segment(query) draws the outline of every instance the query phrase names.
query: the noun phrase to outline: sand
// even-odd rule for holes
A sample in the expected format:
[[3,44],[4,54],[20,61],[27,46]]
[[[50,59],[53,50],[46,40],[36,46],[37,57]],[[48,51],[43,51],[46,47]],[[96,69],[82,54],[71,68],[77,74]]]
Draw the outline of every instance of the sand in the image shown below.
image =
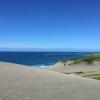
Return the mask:
[[69,75],[63,74],[59,72],[55,72],[47,70],[35,68],[33,68],[26,66],[14,64],[8,63],[0,62],[0,100],[100,100],[100,81],[92,79],[85,78],[74,75]]

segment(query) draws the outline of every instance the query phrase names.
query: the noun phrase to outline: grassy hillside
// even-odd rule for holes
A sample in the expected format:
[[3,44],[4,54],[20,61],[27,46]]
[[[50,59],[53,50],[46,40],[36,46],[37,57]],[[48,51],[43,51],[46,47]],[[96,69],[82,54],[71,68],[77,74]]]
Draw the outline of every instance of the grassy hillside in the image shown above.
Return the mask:
[[71,61],[75,64],[82,62],[86,62],[88,64],[92,64],[94,60],[95,61],[100,61],[100,53],[96,54],[89,55],[89,56],[85,58],[81,58],[69,60],[61,60],[61,62],[65,63],[69,61]]
[[[91,64],[95,61],[100,61],[100,53],[96,54],[94,54],[90,55],[85,58],[74,59],[70,60],[62,60],[61,62],[65,63],[69,62],[72,63],[68,65],[74,64],[78,64],[82,62],[85,62],[87,64]],[[100,80],[100,72],[96,71],[91,71],[91,70],[88,72],[81,71],[77,71],[70,73],[64,73],[67,74],[74,74],[79,75],[83,77],[97,79],[95,80]]]

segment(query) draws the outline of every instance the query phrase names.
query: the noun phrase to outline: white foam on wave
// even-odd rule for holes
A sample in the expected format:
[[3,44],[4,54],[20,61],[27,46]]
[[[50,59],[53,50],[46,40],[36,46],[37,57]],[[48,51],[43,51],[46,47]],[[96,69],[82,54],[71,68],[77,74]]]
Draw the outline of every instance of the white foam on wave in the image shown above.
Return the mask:
[[40,68],[48,68],[52,66],[53,65],[46,66],[48,65],[38,65],[34,66],[34,65],[31,67]]
[[51,66],[41,65],[40,64],[39,68],[47,68]]

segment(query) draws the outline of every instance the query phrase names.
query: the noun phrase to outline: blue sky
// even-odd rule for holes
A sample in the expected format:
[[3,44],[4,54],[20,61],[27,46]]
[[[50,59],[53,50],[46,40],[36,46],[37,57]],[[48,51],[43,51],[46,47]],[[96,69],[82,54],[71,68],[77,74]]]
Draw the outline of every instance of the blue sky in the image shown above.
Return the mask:
[[100,50],[100,0],[0,0],[0,48],[37,48],[54,49],[58,48],[65,49],[81,49],[96,50]]

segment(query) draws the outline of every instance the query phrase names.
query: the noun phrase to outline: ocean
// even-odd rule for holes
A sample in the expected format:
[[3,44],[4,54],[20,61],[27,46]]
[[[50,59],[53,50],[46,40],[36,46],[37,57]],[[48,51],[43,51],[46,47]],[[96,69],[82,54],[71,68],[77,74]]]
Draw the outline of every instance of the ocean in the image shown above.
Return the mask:
[[61,60],[68,60],[76,58],[80,58],[85,57],[90,54],[92,54],[95,52],[0,52],[0,61],[14,63],[18,64],[27,65],[31,67],[47,67],[56,63]]

